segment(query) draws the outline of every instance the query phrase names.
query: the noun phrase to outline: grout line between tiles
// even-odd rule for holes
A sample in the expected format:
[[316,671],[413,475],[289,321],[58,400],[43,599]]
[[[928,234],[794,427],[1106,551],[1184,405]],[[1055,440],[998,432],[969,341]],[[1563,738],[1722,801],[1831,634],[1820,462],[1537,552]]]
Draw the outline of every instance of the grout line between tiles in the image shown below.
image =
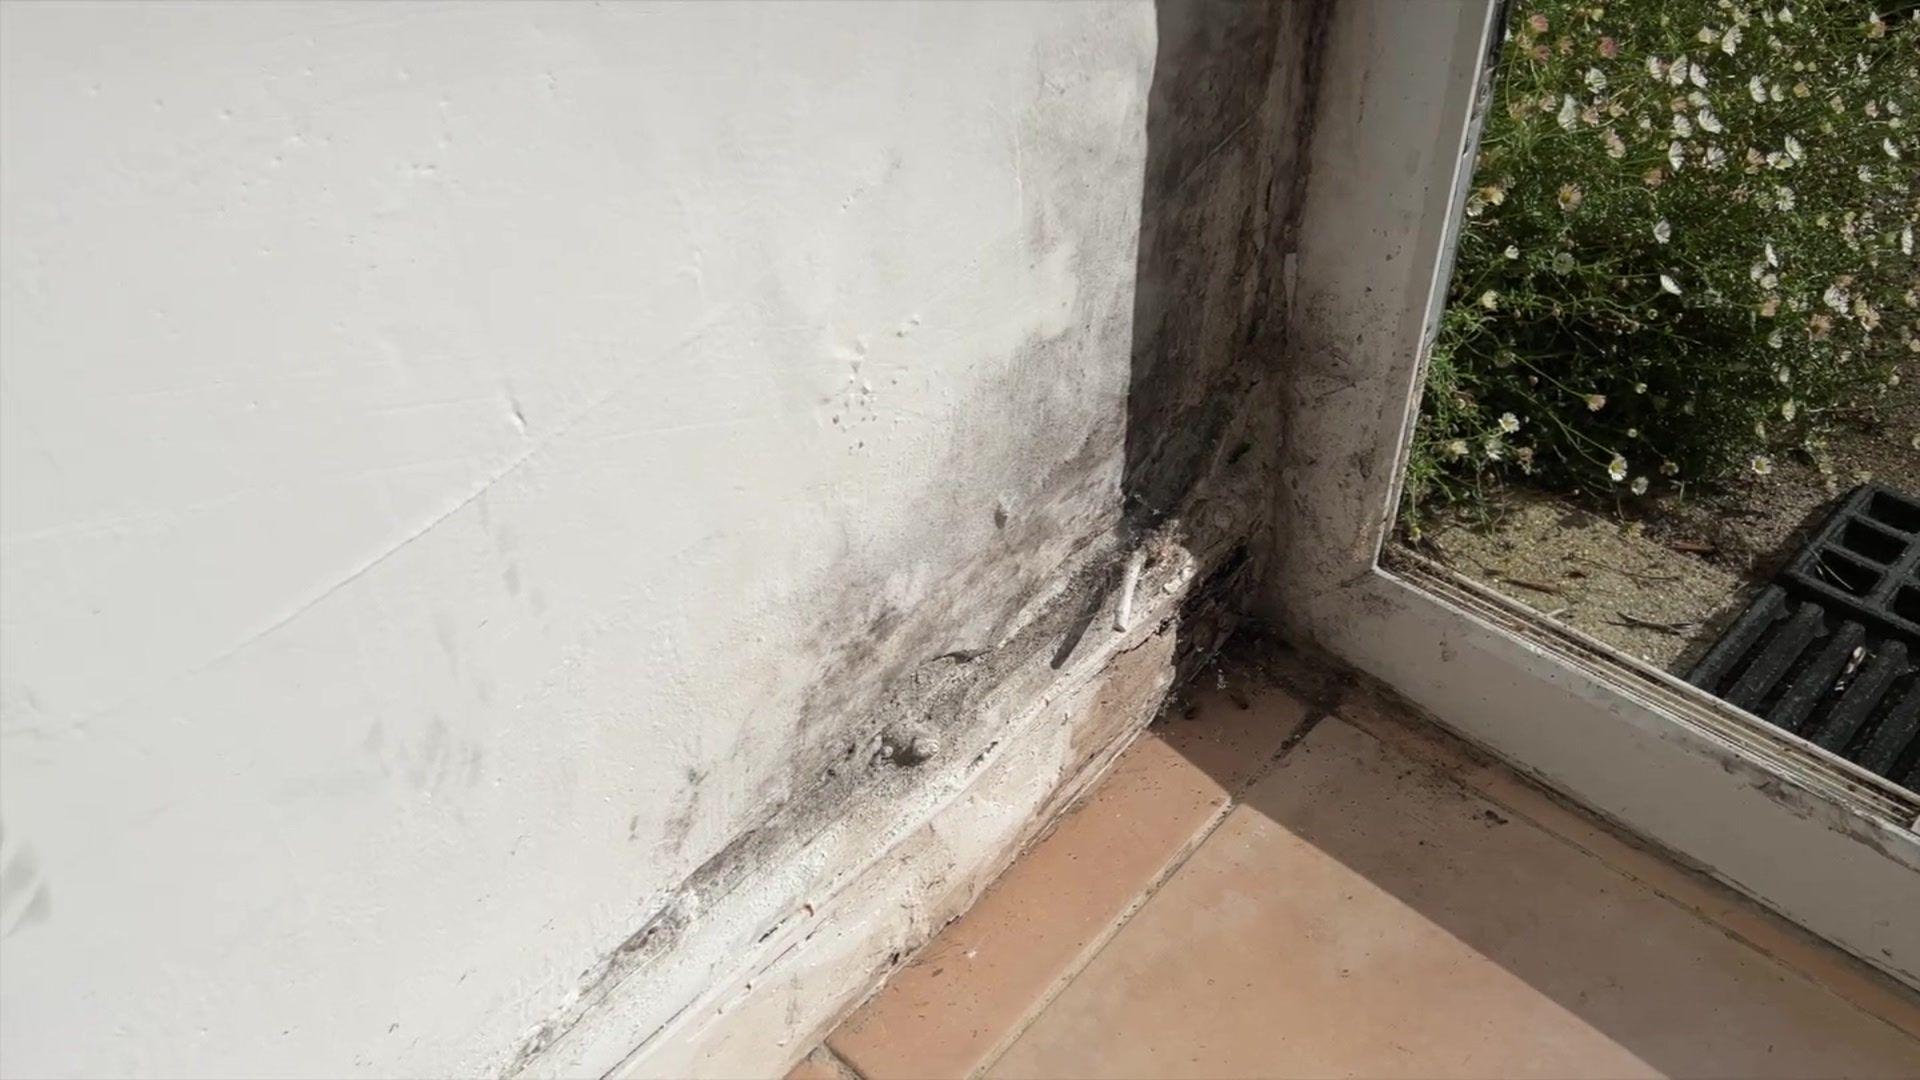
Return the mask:
[[907,968],[923,951],[932,947],[946,929],[963,917],[992,891],[1020,860],[1051,837],[1066,819],[1085,805],[1114,771],[1123,756],[1147,735],[1151,725],[1151,720],[1118,740],[1088,763],[1069,791],[1057,794],[1055,808],[1044,826],[1024,842],[995,870],[966,907],[951,915],[898,963],[888,967],[879,980],[850,1005],[843,1007],[832,1021],[826,1025],[817,1045],[829,1051],[852,1080],[870,1080],[847,1057],[832,1047],[833,1038],[840,1028],[869,1003],[886,991],[894,976]]
[[820,1044],[820,1051],[827,1055],[833,1065],[838,1071],[842,1080],[869,1080],[866,1076],[849,1061],[830,1046],[824,1039]]
[[1274,687],[1309,702],[1310,709],[1266,763],[1229,791],[1217,809],[1176,852],[1174,856],[1104,930],[1093,938],[1072,965],[1069,973],[1055,980],[1033,1003],[1020,1022],[1010,1028],[987,1054],[969,1077],[984,1077],[1063,992],[1070,988],[1140,910],[1181,869],[1222,824],[1248,790],[1273,771],[1322,720],[1334,715],[1351,690],[1351,684],[1341,682],[1329,693],[1313,699],[1293,685],[1274,678]]

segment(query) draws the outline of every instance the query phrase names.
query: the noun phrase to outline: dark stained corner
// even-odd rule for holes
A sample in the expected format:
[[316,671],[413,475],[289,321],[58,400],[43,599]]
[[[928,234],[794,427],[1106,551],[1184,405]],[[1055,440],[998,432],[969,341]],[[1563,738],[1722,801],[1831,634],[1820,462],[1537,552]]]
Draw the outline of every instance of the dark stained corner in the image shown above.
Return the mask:
[[1285,257],[1301,196],[1317,46],[1331,0],[1272,0],[1265,2],[1161,2],[1157,8],[1158,44],[1148,109],[1147,147],[1137,265],[1123,488],[1129,525],[1137,532],[1159,525],[1222,468],[1245,464],[1264,469],[1276,433],[1264,408],[1285,340]]

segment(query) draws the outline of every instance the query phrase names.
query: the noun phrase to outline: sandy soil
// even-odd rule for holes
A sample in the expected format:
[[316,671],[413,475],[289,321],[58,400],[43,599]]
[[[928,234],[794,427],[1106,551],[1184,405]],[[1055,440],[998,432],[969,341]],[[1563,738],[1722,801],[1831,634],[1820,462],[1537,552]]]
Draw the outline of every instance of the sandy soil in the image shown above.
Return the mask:
[[1761,586],[1827,516],[1835,502],[1860,483],[1876,480],[1902,490],[1920,493],[1920,363],[1877,413],[1849,417],[1817,454],[1780,455],[1770,476],[1749,476],[1708,490],[1663,498],[1639,507],[1599,508],[1594,502],[1516,488],[1500,495],[1479,521],[1453,520],[1429,529],[1420,550],[1582,631],[1670,671],[1684,673]]
[[1676,550],[1648,536],[1643,523],[1611,519],[1537,492],[1513,491],[1503,497],[1492,521],[1476,526],[1458,522],[1429,530],[1424,553],[1623,651],[1668,670],[1684,670],[1717,632],[1723,620],[1737,614],[1748,591],[1743,576],[1696,554]]

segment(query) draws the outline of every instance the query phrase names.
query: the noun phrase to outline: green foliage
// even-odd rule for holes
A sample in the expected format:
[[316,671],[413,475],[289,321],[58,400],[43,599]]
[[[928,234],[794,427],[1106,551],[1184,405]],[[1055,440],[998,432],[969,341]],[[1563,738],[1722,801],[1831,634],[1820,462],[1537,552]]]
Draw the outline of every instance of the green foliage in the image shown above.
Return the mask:
[[1432,354],[1404,510],[1416,522],[1423,508],[1472,498],[1486,481],[1501,476],[1624,495],[1771,467],[1768,449],[1811,435],[1843,404],[1876,396],[1920,353],[1920,271],[1914,246],[1920,199],[1920,23],[1910,11],[1882,18],[1855,1],[1776,0],[1767,8],[1723,0],[1519,0],[1514,8],[1461,233],[1451,293]]

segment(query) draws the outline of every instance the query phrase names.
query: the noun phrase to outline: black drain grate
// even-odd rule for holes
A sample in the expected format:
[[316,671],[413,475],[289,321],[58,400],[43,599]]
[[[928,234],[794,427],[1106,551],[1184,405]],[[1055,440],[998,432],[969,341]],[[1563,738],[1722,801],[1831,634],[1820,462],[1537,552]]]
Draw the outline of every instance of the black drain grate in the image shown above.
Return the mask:
[[1824,526],[1703,657],[1688,677],[1691,683],[1910,789],[1920,793],[1920,501],[1878,485],[1864,485],[1852,492]]

